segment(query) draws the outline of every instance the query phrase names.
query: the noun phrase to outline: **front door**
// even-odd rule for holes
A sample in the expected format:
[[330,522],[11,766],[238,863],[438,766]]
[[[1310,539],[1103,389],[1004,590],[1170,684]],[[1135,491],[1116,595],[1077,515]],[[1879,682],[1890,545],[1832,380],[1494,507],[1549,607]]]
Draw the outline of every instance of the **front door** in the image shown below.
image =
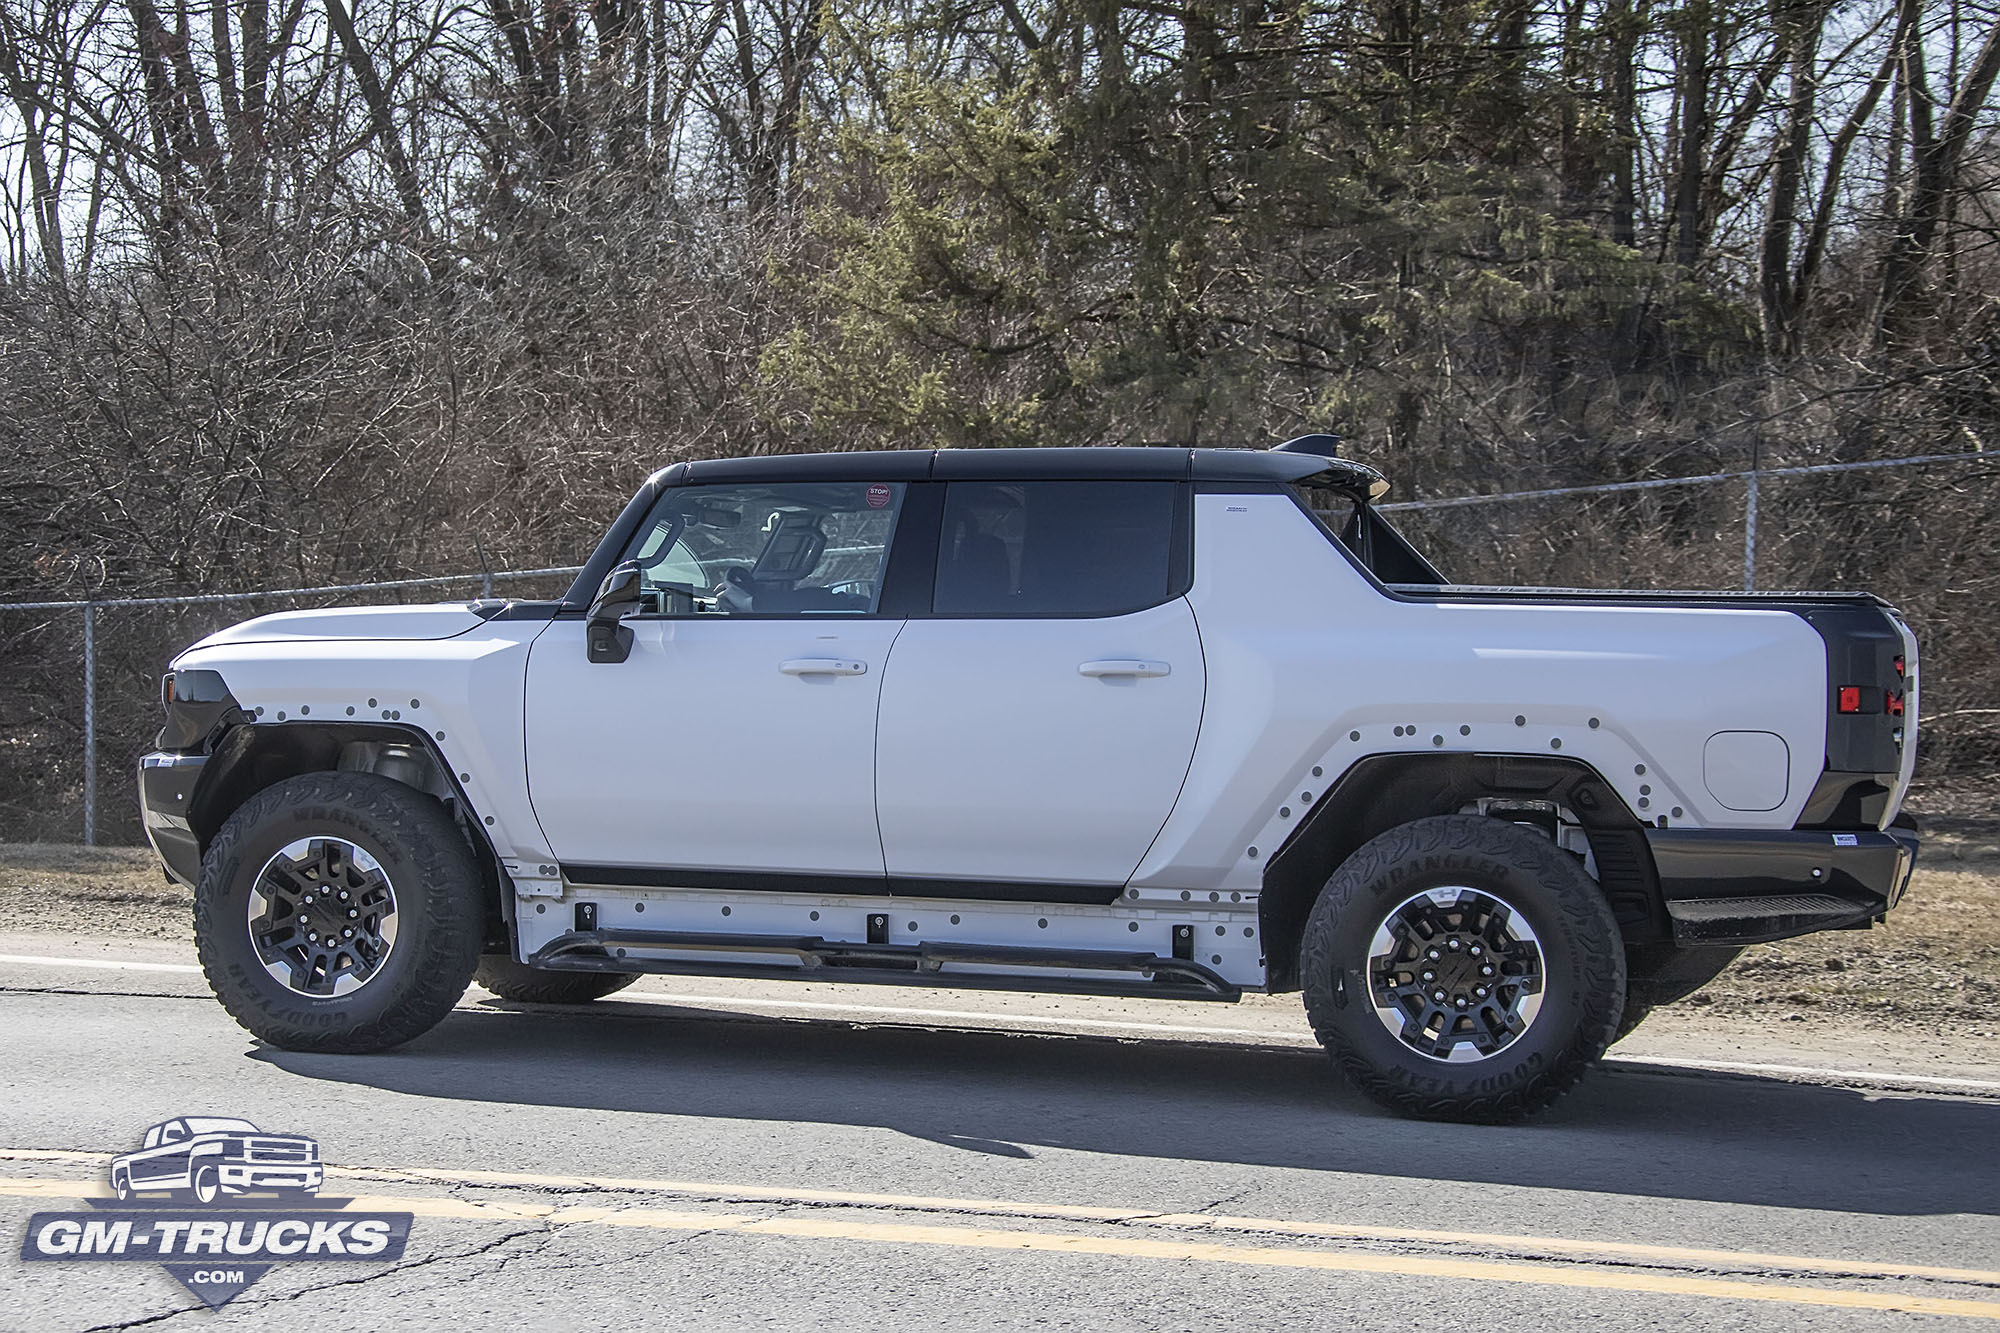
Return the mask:
[[[559,620],[535,641],[528,664],[526,731],[530,797],[551,847],[574,878],[613,868],[813,875],[834,889],[842,877],[882,878],[884,867],[875,817],[873,779],[876,716],[889,650],[903,622],[877,615],[890,540],[904,491],[899,483],[785,483],[680,487],[666,492],[626,553],[644,571],[646,608],[625,622],[633,631],[632,653],[623,663],[590,663],[582,620]],[[674,882],[665,872],[640,882]]]
[[1185,593],[1187,554],[1184,486],[1170,482],[1048,482],[948,484],[931,617],[911,620],[891,651],[878,733],[877,802],[892,893],[1060,901],[1109,901],[1135,870],[1173,808],[1192,760],[1206,683],[1200,641]]

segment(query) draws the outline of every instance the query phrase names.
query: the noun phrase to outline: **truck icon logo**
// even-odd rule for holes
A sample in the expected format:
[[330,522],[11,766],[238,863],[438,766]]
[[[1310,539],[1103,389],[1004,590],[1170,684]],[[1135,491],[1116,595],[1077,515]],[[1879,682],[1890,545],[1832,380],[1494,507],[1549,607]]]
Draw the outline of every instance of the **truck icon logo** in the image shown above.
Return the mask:
[[326,1176],[317,1141],[301,1134],[266,1132],[249,1120],[234,1117],[184,1116],[150,1125],[137,1149],[114,1156],[107,1171],[111,1198],[88,1198],[89,1211],[34,1213],[20,1249],[23,1260],[68,1262],[155,1261],[211,1308],[219,1308],[255,1282],[276,1262],[384,1262],[402,1258],[413,1214],[354,1210],[354,1200],[319,1195]]
[[225,1196],[269,1192],[292,1197],[316,1195],[325,1177],[316,1140],[296,1134],[266,1134],[248,1120],[217,1117],[184,1117],[155,1124],[146,1131],[141,1148],[113,1159],[109,1181],[118,1200],[127,1201],[138,1195],[164,1192],[171,1196],[211,1205]]

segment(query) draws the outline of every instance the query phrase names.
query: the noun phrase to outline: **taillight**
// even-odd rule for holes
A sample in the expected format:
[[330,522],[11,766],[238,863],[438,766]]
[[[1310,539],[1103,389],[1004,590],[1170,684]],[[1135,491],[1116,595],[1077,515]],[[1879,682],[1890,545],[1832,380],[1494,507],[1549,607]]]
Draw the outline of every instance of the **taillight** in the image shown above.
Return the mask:
[[1904,695],[1901,691],[1887,691],[1885,698],[1885,709],[1888,714],[1894,716],[1902,716],[1905,711]]
[[1857,686],[1845,686],[1838,690],[1837,708],[1840,713],[1847,714],[1859,713],[1861,709],[1861,689]]
[[1906,664],[1905,657],[1899,653],[1893,660],[1893,667],[1895,672],[1900,679],[1906,676]]

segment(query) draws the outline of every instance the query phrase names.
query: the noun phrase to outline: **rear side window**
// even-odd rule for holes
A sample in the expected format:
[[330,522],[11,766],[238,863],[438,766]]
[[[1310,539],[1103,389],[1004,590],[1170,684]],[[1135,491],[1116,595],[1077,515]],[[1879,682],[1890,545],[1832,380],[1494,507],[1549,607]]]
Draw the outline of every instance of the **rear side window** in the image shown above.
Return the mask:
[[1028,482],[952,482],[946,490],[933,608],[938,615],[1101,616],[1135,611],[1164,602],[1175,593],[1176,482],[1032,481]]
[[1341,544],[1359,563],[1385,585],[1447,586],[1450,582],[1373,507],[1336,488],[1303,483],[1293,487],[1295,496],[1326,532]]

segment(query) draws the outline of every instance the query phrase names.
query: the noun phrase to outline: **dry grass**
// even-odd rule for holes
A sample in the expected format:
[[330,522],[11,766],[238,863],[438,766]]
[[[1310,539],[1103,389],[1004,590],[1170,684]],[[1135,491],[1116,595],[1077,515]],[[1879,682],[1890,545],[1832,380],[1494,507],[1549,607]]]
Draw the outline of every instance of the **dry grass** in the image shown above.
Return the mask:
[[192,893],[166,879],[150,849],[90,848],[64,844],[0,843],[0,916],[13,930],[92,937],[192,940]]

